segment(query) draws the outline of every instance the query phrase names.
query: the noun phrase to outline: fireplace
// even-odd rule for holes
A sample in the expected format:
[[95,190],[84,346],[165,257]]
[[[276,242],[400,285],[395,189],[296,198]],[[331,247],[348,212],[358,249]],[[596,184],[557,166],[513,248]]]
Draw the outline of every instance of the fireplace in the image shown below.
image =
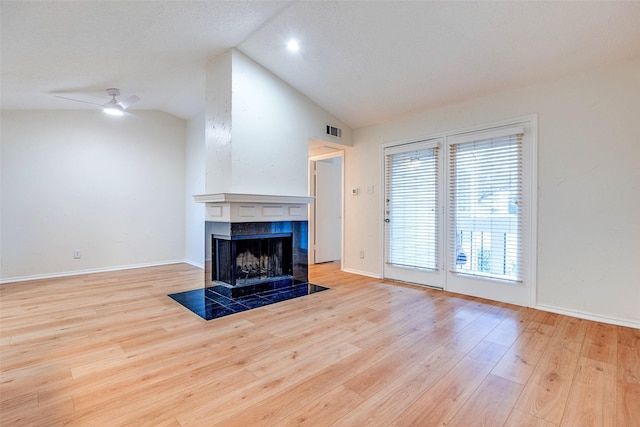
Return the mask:
[[215,288],[215,292],[234,298],[244,296],[308,282],[307,250],[308,234],[308,221],[242,222],[217,222],[205,221],[205,288]]
[[268,281],[274,281],[286,279],[292,279],[292,233],[272,233],[260,235],[225,236],[213,234],[211,244],[212,280],[223,283],[232,287],[239,286],[245,286]]

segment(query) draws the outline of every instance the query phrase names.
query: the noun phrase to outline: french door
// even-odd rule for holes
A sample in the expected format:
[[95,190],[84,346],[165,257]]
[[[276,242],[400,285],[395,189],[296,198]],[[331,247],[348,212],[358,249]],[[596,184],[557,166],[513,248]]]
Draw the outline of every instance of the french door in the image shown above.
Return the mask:
[[384,147],[384,277],[445,289],[450,291],[528,306],[534,302],[535,264],[535,147],[534,122],[528,121],[494,128],[449,135],[436,139]]
[[384,277],[409,282],[442,288],[444,282],[443,259],[443,219],[441,207],[443,203],[442,184],[441,150],[442,140],[437,139],[386,148],[384,152],[385,160],[385,248]]

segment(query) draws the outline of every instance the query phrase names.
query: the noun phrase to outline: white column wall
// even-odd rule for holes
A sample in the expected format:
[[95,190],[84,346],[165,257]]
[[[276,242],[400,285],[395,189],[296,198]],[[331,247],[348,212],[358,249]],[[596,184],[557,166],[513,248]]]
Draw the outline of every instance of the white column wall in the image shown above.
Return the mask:
[[309,125],[307,115],[300,103],[304,99],[295,93],[290,87],[239,52],[234,51],[233,108],[233,192],[244,193],[288,195],[307,195],[307,168]]
[[[309,138],[334,141],[347,146],[351,144],[351,132],[350,128],[306,97],[239,51],[232,49],[210,65],[207,71],[206,123],[207,133],[206,193],[237,193],[300,196],[308,194],[308,178],[307,163]],[[327,124],[343,128],[342,138],[338,139],[325,135]]]
[[[185,252],[184,211],[185,185],[185,142],[186,126],[184,121],[164,113],[151,111],[144,112],[144,120],[107,116],[100,111],[2,111],[2,219],[1,228],[2,268],[0,280],[7,281],[24,278],[183,261]],[[74,250],[81,251],[81,259],[73,259]]]
[[231,188],[232,154],[231,138],[232,126],[232,95],[231,91],[232,71],[232,59],[231,50],[209,64],[206,70],[205,111],[205,137],[204,141],[205,149],[205,193],[218,193],[227,191]]
[[[532,114],[538,114],[538,234],[537,301],[540,308],[617,323],[640,326],[640,193],[640,140],[637,126],[640,115],[640,59],[618,64],[419,113],[386,123],[354,130],[353,149],[346,152],[345,269],[375,276],[382,273],[382,196],[379,188],[382,183],[380,149],[382,143],[436,135],[440,133]],[[349,195],[351,188],[364,188],[375,185],[376,194]],[[365,250],[365,259],[358,258],[360,250]]]

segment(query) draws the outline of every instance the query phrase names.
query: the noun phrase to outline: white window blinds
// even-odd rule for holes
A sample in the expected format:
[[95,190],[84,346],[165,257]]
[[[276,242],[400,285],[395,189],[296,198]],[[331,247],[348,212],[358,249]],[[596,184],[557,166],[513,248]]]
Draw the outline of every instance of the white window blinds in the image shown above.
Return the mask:
[[522,282],[523,272],[523,199],[523,134],[521,130],[512,130],[505,135],[493,136],[481,135],[469,135],[449,142],[449,200],[448,205],[450,267],[452,272],[518,282]]
[[421,269],[438,270],[439,232],[438,208],[439,192],[439,179],[438,166],[439,147],[430,144],[419,148],[414,145],[412,151],[403,151],[397,147],[391,150],[385,150],[386,181],[385,186],[385,220],[386,224],[385,231],[387,235],[385,241],[385,262],[394,265]]

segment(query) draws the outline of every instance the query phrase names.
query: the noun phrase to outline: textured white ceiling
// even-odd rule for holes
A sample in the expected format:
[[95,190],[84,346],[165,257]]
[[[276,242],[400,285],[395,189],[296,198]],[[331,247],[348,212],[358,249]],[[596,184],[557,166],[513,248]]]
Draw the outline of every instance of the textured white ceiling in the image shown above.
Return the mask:
[[[59,1],[33,2],[4,0],[0,3],[1,23],[2,109],[74,109],[86,106],[56,98],[55,94],[101,103],[107,101],[105,88],[120,87],[123,98],[136,93],[142,100],[132,108],[161,110],[188,119],[204,109],[204,64],[234,46],[354,128],[420,110],[640,56],[640,2],[560,2],[300,1]],[[292,56],[284,47],[289,36],[298,37],[302,51]]]

